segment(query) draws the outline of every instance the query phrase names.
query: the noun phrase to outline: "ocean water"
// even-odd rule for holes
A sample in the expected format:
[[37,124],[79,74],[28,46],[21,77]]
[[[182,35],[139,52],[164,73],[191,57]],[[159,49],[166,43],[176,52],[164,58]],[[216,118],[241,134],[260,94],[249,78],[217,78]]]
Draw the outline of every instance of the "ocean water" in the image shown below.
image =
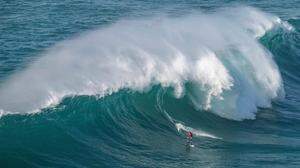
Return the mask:
[[[300,167],[300,0],[277,1],[190,1],[168,0],[154,1],[76,0],[45,0],[35,1],[13,0],[0,0],[0,161],[0,167],[170,167]],[[193,147],[186,147],[186,131],[194,132]]]

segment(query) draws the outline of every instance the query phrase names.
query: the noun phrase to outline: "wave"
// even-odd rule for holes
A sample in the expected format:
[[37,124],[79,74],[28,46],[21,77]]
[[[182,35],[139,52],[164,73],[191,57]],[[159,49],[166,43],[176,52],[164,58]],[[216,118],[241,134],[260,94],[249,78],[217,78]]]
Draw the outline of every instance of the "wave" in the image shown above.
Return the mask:
[[[279,26],[289,31],[293,28],[275,16],[269,15],[251,7],[228,8],[212,14],[199,13],[176,18],[166,17],[158,17],[141,20],[124,20],[102,29],[91,31],[73,39],[61,42],[50,49],[36,61],[31,64],[27,69],[12,76],[0,86],[0,104],[1,114],[21,114],[35,112],[41,109],[59,103],[65,96],[80,95],[96,95],[100,98],[126,88],[143,92],[148,90],[151,86],[156,85],[174,88],[174,96],[180,98],[186,94],[197,109],[208,110],[222,117],[235,120],[254,119],[258,107],[269,107],[271,100],[284,95],[282,80],[277,66],[272,58],[272,54],[258,42],[258,38],[275,26]],[[189,92],[185,91],[187,83],[192,84]]]

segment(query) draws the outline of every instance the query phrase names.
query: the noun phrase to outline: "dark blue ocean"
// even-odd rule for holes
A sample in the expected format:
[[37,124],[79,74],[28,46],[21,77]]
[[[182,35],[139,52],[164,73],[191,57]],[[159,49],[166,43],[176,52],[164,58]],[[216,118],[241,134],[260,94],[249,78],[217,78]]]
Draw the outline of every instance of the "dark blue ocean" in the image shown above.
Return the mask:
[[[295,168],[300,166],[300,0],[274,1],[214,1],[155,0],[151,1],[138,0],[39,0],[0,0],[0,168],[25,167],[59,167],[70,168],[93,167],[160,167],[164,168],[201,167],[274,167]],[[193,147],[186,145],[186,134],[190,130],[193,134]]]

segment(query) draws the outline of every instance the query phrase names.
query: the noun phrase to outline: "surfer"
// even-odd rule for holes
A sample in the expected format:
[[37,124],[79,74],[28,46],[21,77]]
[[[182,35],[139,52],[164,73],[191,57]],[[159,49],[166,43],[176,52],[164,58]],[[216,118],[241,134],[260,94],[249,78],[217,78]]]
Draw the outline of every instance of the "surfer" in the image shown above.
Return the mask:
[[188,145],[192,145],[192,143],[193,133],[190,131],[188,131],[187,134],[187,143]]

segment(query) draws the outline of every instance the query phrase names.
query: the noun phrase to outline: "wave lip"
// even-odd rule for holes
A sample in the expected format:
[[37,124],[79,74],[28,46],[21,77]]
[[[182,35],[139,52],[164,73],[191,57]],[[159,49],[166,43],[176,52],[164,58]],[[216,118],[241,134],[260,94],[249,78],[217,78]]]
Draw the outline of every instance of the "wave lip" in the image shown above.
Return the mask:
[[[188,95],[196,108],[209,110],[218,115],[230,119],[240,120],[248,118],[253,119],[258,107],[270,107],[270,101],[283,93],[281,76],[271,54],[255,39],[276,25],[281,24],[277,17],[261,12],[256,9],[247,7],[229,9],[211,14],[196,14],[178,18],[165,18],[131,21],[121,21],[104,29],[89,32],[79,37],[59,43],[51,49],[24,71],[16,74],[3,84],[0,90],[0,108],[13,113],[24,113],[56,104],[66,96],[75,95],[96,95],[104,96],[125,88],[142,91],[155,84],[159,84],[165,87],[175,87],[175,97]],[[193,93],[189,93],[184,86],[188,82],[194,83]]]

